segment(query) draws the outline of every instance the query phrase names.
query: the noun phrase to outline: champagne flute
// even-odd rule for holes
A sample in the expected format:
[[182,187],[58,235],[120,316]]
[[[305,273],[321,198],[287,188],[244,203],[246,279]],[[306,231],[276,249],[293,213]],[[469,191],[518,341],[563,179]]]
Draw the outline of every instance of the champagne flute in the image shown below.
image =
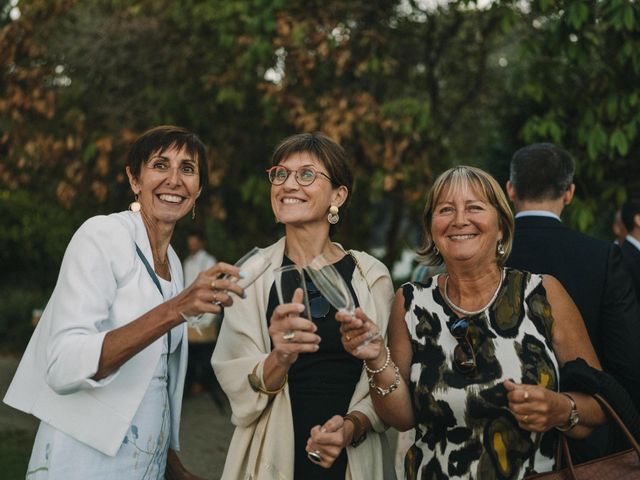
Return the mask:
[[293,297],[295,292],[299,287],[303,292],[303,296],[302,303],[305,309],[299,315],[300,317],[311,320],[309,300],[303,269],[294,264],[279,267],[273,270],[276,289],[278,296],[279,304],[291,303]]
[[[262,252],[258,247],[254,247],[233,264],[242,270],[243,276],[235,282],[244,289],[248,288],[252,284],[271,266],[271,262]],[[183,315],[189,326],[193,328],[200,334],[200,329],[208,326],[214,322],[222,313],[211,315],[202,314],[191,316]],[[230,276],[226,274],[218,278],[222,280],[230,278]],[[221,302],[217,301],[213,303],[220,306]]]
[[[313,259],[308,265],[304,267],[311,280],[325,298],[336,310],[346,313],[350,316],[354,316],[356,307],[354,298],[348,285],[334,266],[328,261],[324,255],[320,254]],[[361,348],[367,345],[373,340],[382,336],[378,330],[357,347]]]

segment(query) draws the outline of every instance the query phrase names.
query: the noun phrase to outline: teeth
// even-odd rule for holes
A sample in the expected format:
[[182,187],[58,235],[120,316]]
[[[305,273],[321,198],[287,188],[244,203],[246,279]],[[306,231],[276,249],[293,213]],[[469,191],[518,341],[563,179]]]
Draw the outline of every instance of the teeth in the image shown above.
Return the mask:
[[302,203],[302,200],[294,198],[284,198],[282,201],[282,203],[287,204],[295,204]]
[[464,240],[469,239],[475,237],[475,235],[473,234],[468,234],[464,235],[454,235],[449,237],[453,240]]
[[182,202],[182,197],[174,195],[164,194],[163,194],[158,197],[162,200],[165,201],[172,203],[178,203]]

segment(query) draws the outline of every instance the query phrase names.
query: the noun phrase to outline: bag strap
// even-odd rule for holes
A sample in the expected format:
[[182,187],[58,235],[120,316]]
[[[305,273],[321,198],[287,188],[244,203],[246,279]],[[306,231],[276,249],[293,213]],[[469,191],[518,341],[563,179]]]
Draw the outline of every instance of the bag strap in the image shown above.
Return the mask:
[[[139,257],[143,263],[146,269],[157,288],[163,298],[164,298],[160,282],[157,275],[153,269],[145,256],[139,247],[136,242],[136,251]],[[167,363],[171,350],[171,330],[168,330],[167,335]]]
[[[609,403],[599,394],[593,394],[594,399],[598,402],[609,418],[613,420],[620,428],[626,437],[640,459],[640,446],[628,429],[622,420]],[[565,434],[561,434],[561,439],[562,449],[571,480],[576,480],[577,476]]]

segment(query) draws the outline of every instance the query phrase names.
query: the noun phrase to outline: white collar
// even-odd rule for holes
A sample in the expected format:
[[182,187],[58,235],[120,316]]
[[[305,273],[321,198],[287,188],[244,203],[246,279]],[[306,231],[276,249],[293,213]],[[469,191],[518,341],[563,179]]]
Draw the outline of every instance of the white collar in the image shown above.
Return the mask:
[[528,210],[519,212],[515,216],[516,220],[518,218],[536,216],[552,218],[561,221],[560,217],[553,213],[549,211],[545,210]]
[[625,241],[630,243],[634,246],[639,250],[640,250],[640,241],[631,235],[630,234],[626,236]]

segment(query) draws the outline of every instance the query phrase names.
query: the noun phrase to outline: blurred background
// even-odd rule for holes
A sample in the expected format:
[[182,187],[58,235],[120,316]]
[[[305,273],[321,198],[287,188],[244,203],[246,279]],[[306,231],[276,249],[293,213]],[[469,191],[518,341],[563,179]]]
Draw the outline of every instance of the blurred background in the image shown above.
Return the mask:
[[[209,148],[211,186],[197,204],[197,216],[179,224],[174,247],[186,256],[185,233],[193,223],[207,232],[208,250],[220,260],[233,261],[252,246],[267,246],[282,233],[271,212],[266,174],[272,148],[286,135],[320,129],[341,143],[352,157],[357,179],[350,209],[342,218],[337,240],[378,255],[392,270],[397,283],[409,277],[413,265],[413,251],[420,241],[421,212],[428,189],[436,175],[453,164],[473,164],[487,169],[504,185],[511,153],[533,141],[552,141],[569,150],[577,158],[577,194],[564,219],[570,226],[612,240],[611,221],[627,190],[640,184],[640,2],[629,0],[452,0],[304,0],[0,0],[0,299],[0,361],[9,371],[32,333],[31,319],[44,305],[54,285],[64,249],[74,230],[89,216],[126,209],[132,198],[124,171],[125,152],[132,139],[151,126],[170,123],[196,131]],[[0,470],[13,463],[22,478],[31,440],[29,428],[0,420]],[[207,473],[217,479],[220,470]]]

